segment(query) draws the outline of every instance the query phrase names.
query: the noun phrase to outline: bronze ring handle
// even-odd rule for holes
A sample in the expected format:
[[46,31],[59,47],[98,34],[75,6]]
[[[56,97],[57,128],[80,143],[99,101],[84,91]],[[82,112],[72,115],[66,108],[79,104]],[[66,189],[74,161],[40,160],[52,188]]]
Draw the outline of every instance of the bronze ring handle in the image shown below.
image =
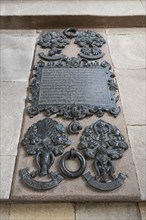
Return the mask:
[[[72,150],[65,153],[64,154],[61,159],[60,162],[60,169],[63,175],[69,178],[76,178],[82,175],[84,172],[86,168],[86,161],[82,154],[78,151],[77,151],[74,149],[72,149]],[[76,157],[79,159],[80,163],[81,164],[79,169],[76,171],[72,171],[68,170],[65,164],[65,161],[71,157],[77,158]]]
[[73,28],[68,28],[63,31],[63,32],[65,36],[69,38],[73,38],[77,36],[78,34],[78,33],[77,29]]

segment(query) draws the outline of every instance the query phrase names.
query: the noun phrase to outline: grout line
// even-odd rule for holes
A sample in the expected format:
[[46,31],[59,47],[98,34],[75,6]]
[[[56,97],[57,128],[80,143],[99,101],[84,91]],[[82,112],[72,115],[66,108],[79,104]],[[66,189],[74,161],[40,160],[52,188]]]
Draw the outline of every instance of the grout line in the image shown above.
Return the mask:
[[8,215],[8,220],[10,220],[11,208],[11,202],[10,205]]
[[126,126],[131,127],[141,127],[146,126],[146,124],[126,124]]
[[114,63],[112,59],[111,53],[109,45],[108,38],[107,30],[105,29],[106,38],[107,42],[105,43],[107,43],[107,47],[109,52],[109,54],[111,61],[113,69],[114,73],[115,72],[115,68]]
[[76,202],[74,203],[72,203],[74,210],[74,220],[76,220]]
[[142,216],[140,206],[139,207],[139,203],[138,201],[137,207],[139,211],[141,220],[142,220]]
[[126,131],[129,145],[131,152],[132,162],[135,170],[135,174],[137,182],[137,186],[139,191],[140,200],[142,197],[142,195],[140,182],[137,170],[137,168],[134,158],[134,154],[132,148],[132,144],[130,140],[130,136],[128,130],[128,126],[126,126]]

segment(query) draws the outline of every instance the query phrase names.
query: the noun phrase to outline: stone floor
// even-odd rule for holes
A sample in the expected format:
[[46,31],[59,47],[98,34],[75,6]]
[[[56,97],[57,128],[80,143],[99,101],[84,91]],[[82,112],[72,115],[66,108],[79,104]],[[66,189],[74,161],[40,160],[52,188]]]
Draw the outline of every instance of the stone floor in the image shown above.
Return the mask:
[[[86,26],[91,27],[104,27],[134,27],[143,27],[145,23],[145,0],[96,0],[89,0],[91,1],[83,0],[75,0],[73,1],[67,0],[20,0],[1,0],[1,24],[3,28],[43,28],[44,26],[48,28],[53,27],[70,26],[76,26],[77,23],[82,28],[86,22]],[[59,16],[59,19],[56,17]]]
[[69,203],[54,203],[44,204],[39,204],[1,204],[0,207],[0,220],[90,220],[142,220],[146,220],[146,204],[144,203],[88,203],[73,204]]
[[[26,93],[26,89],[28,82],[28,77],[30,73],[31,66],[36,39],[38,35],[38,31],[34,30],[1,30],[1,116],[1,139],[0,162],[1,170],[0,182],[1,186],[0,197],[1,201],[8,201],[10,196],[14,168],[17,151],[25,101]],[[133,156],[133,160],[135,165],[141,194],[141,200],[146,201],[146,185],[145,172],[146,162],[145,149],[146,145],[145,140],[145,130],[146,126],[145,117],[145,72],[146,68],[145,63],[145,45],[144,41],[145,37],[145,28],[134,28],[126,29],[104,29],[107,36],[107,43],[109,48],[112,61],[115,70],[121,97],[122,105]],[[24,219],[22,216],[25,212],[25,219],[79,219],[119,219],[123,220],[134,219],[146,219],[146,202],[140,203],[89,203],[80,204],[62,203],[34,205],[34,204],[25,205],[21,204],[14,204],[10,205],[2,202],[1,209],[0,219]],[[39,210],[37,206],[41,207]]]
[[[63,15],[61,14],[66,15],[70,14],[75,15],[83,15],[87,14],[94,15],[103,15],[107,14],[108,16],[111,15],[116,15],[120,16],[127,15],[143,15],[145,14],[144,9],[145,0],[124,0],[120,1],[118,0],[115,2],[114,0],[98,0],[100,1],[91,0],[90,2],[85,0],[80,1],[78,0],[73,1],[59,0],[42,0],[41,2],[38,0],[32,1],[34,0],[13,0],[13,2],[10,0],[1,0],[1,15]],[[51,8],[51,10],[48,9]],[[118,9],[121,8],[121,10]]]

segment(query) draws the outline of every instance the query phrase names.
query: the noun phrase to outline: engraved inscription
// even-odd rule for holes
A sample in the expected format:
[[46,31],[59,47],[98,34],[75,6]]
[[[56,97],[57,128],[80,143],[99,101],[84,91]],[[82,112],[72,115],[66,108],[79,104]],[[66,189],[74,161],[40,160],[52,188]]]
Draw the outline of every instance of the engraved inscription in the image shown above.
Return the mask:
[[105,69],[101,68],[43,68],[42,71],[41,81],[40,88],[38,104],[40,105],[44,105],[49,104],[49,105],[58,104],[62,105],[63,104],[74,104],[72,103],[78,104],[101,105],[108,105],[110,102],[110,98],[108,90],[108,82],[107,82]]

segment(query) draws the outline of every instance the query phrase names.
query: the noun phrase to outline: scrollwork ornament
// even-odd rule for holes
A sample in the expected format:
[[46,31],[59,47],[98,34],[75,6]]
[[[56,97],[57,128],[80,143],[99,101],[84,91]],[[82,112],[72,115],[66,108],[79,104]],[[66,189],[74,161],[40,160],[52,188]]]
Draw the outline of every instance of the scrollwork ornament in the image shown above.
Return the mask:
[[[109,112],[110,113],[115,117],[120,113],[120,107],[117,106],[116,103],[118,100],[118,96],[116,99],[115,94],[118,88],[115,80],[114,79],[113,74],[110,71],[111,67],[110,64],[105,61],[104,61],[100,64],[96,61],[90,61],[90,62],[85,59],[78,58],[74,57],[68,58],[66,57],[56,62],[52,61],[47,62],[46,65],[43,61],[39,61],[35,67],[35,72],[30,82],[29,88],[28,89],[29,93],[28,100],[31,104],[27,109],[30,116],[32,117],[39,113],[43,111],[48,116],[50,116],[54,114],[65,117],[67,119],[75,119],[79,120],[92,115],[95,114],[99,117],[103,116],[105,112]],[[81,105],[73,103],[74,104],[64,105],[52,105],[40,106],[38,103],[39,94],[41,79],[42,70],[44,67],[55,68],[102,68],[106,70],[107,72],[107,83],[109,87],[109,92],[111,99],[111,103],[110,105],[105,107],[98,105],[90,106],[92,105]]]

